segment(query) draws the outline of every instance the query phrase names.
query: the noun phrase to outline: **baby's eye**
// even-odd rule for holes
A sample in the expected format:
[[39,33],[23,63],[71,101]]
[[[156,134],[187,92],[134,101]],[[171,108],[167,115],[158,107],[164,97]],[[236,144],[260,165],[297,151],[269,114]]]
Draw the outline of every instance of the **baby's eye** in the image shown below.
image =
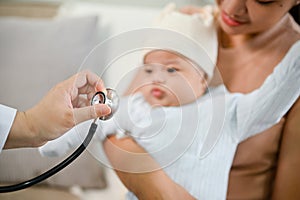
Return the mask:
[[151,66],[145,66],[144,68],[144,72],[150,74],[154,71],[153,70]]
[[167,67],[167,72],[169,73],[173,73],[177,72],[177,69],[173,67],[169,67],[168,69]]

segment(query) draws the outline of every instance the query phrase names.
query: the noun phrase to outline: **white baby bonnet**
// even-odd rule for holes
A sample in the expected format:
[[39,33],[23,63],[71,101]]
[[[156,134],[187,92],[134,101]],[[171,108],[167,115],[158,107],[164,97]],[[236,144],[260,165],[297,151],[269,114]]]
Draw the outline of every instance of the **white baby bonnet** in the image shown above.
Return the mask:
[[196,14],[190,15],[182,13],[176,10],[176,5],[172,3],[167,6],[154,22],[154,26],[160,28],[164,29],[168,29],[182,34],[194,41],[198,43],[206,53],[204,54],[199,52],[199,54],[195,53],[186,55],[185,48],[180,48],[177,50],[178,52],[192,60],[204,70],[207,74],[209,80],[211,80],[216,64],[218,48],[217,35],[216,28],[214,20],[213,7],[211,6],[205,6],[202,11]]

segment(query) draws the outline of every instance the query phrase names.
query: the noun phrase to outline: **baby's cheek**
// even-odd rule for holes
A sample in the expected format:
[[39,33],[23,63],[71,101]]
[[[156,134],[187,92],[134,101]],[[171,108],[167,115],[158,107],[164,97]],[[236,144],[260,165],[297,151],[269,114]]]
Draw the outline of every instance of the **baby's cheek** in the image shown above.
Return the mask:
[[200,94],[200,90],[193,87],[189,84],[184,84],[179,87],[178,86],[177,97],[179,98],[179,102],[182,104],[184,104],[189,103],[194,101],[198,98]]

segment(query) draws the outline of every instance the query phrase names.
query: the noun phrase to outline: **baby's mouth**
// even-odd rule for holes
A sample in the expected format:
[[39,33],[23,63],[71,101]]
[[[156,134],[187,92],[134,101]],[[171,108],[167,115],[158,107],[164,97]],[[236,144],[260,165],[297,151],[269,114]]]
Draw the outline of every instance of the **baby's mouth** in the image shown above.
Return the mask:
[[153,96],[159,99],[163,98],[164,94],[164,91],[160,90],[162,89],[157,88],[153,88],[151,91],[152,96]]

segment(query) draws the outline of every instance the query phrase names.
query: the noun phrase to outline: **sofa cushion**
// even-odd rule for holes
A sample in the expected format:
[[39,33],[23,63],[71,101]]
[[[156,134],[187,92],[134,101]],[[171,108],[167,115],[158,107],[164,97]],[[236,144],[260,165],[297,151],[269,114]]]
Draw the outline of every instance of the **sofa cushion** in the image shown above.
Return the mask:
[[[12,17],[0,17],[0,103],[16,108],[19,110],[25,110],[35,105],[46,93],[52,86],[77,72],[84,59],[90,51],[97,43],[96,39],[98,34],[97,28],[98,20],[97,16],[88,16],[84,17],[59,19],[31,19]],[[42,158],[36,149],[20,149],[16,150],[6,150],[1,153],[0,158],[0,182],[4,183],[24,181],[37,175],[49,168],[62,159]],[[101,188],[106,186],[103,171],[103,169],[95,159],[86,152],[80,158],[60,173],[44,182],[56,186],[70,186],[75,184],[84,187]]]

